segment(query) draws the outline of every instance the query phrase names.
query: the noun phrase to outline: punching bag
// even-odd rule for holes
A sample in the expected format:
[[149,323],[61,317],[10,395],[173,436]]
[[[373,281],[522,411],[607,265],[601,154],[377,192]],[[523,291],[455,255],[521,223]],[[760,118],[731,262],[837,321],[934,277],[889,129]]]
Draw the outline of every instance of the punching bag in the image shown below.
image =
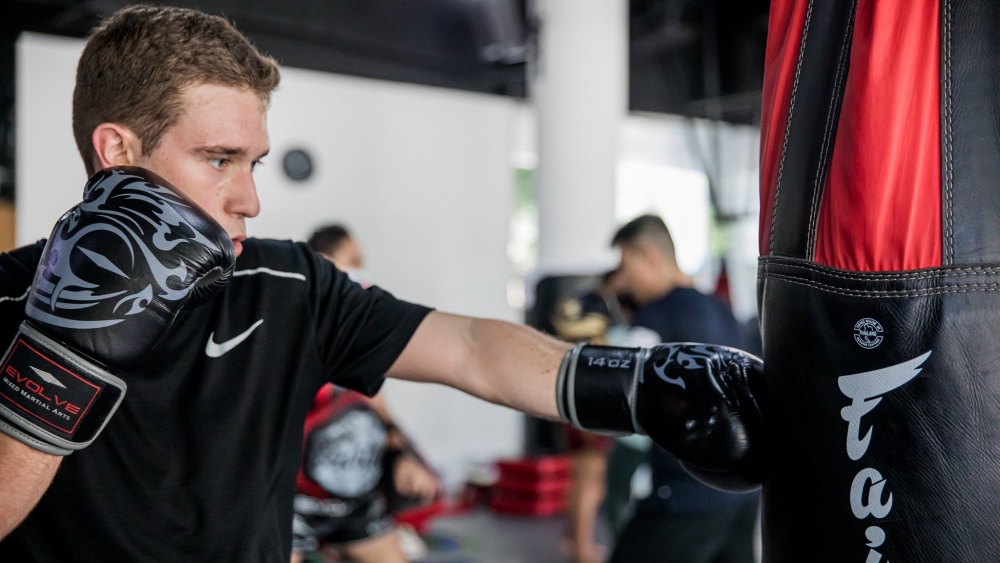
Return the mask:
[[764,405],[767,466],[763,489],[763,542],[765,563],[1000,562],[1000,90],[1000,3],[990,0],[823,0],[775,0],[771,5],[762,118],[760,258],[758,292],[766,374]]

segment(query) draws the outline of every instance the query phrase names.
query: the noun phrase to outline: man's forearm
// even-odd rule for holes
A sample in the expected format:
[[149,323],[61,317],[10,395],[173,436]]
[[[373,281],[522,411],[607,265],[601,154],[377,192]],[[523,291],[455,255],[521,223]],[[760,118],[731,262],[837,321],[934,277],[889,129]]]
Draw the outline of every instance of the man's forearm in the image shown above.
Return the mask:
[[4,434],[0,434],[0,491],[0,538],[5,537],[21,523],[34,507],[49,485],[63,458],[59,456],[47,454],[34,449]]
[[555,395],[558,368],[570,345],[525,326],[502,321],[473,318],[434,311],[427,316],[389,372],[390,376],[417,381],[434,382],[450,386],[491,402],[508,406],[535,415],[554,419],[558,417]]
[[525,326],[501,321],[473,318],[471,334],[472,351],[469,357],[468,373],[471,379],[482,387],[482,392],[488,400],[509,406],[533,415],[554,419],[559,417],[556,402],[556,382],[559,366],[570,345]]

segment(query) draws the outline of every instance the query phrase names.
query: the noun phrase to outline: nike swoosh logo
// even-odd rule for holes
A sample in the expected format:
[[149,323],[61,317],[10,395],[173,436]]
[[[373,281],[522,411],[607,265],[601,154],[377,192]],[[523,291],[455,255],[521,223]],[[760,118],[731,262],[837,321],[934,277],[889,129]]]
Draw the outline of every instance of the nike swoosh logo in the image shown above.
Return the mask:
[[257,329],[264,321],[262,318],[252,325],[245,331],[233,338],[220,343],[214,342],[214,332],[211,333],[205,348],[205,354],[211,358],[217,358],[227,353],[237,346],[249,337],[253,331]]

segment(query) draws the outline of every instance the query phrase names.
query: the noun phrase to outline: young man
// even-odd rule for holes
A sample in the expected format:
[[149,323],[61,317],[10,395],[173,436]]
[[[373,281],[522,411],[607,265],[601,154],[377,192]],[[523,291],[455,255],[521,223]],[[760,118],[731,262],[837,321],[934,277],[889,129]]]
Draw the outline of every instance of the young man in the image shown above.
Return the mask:
[[[745,385],[718,385],[720,376],[744,382],[760,375],[760,362],[732,350],[711,349],[692,370],[683,345],[653,349],[575,348],[519,325],[442,313],[399,301],[380,289],[363,290],[303,244],[246,239],[244,221],[260,212],[252,171],[269,150],[266,117],[268,96],[279,80],[278,69],[225,20],[192,10],[142,6],[125,8],[108,18],[89,39],[79,61],[73,111],[74,136],[91,178],[81,203],[59,219],[50,239],[0,256],[0,337],[12,343],[0,363],[0,536],[0,561],[150,560],[161,561],[255,561],[288,559],[291,543],[292,499],[305,415],[319,387],[328,381],[372,395],[386,376],[440,383],[541,417],[562,417],[583,428],[647,433],[725,487],[757,481],[759,412]],[[58,395],[71,387],[75,403]]]
[[[649,453],[653,485],[652,494],[640,502],[631,520],[621,532],[611,562],[648,561],[742,563],[753,563],[753,539],[757,508],[756,495],[738,495],[717,491],[698,482],[683,470],[677,459],[656,446]],[[702,342],[737,347],[744,347],[742,327],[723,303],[694,289],[691,278],[677,266],[673,240],[667,226],[659,216],[643,215],[622,226],[613,238],[612,244],[620,250],[620,268],[626,287],[638,304],[631,322],[636,326],[655,331],[662,342]]]

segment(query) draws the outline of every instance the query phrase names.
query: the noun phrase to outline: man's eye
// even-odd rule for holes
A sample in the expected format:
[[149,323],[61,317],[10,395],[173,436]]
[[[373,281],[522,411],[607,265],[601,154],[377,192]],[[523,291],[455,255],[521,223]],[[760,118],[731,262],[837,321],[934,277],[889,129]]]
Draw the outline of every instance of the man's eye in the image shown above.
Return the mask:
[[224,167],[228,159],[222,158],[214,158],[209,160],[209,164],[215,168],[220,169]]
[[263,160],[256,160],[251,163],[251,171],[253,171],[259,166],[260,166],[264,164]]

